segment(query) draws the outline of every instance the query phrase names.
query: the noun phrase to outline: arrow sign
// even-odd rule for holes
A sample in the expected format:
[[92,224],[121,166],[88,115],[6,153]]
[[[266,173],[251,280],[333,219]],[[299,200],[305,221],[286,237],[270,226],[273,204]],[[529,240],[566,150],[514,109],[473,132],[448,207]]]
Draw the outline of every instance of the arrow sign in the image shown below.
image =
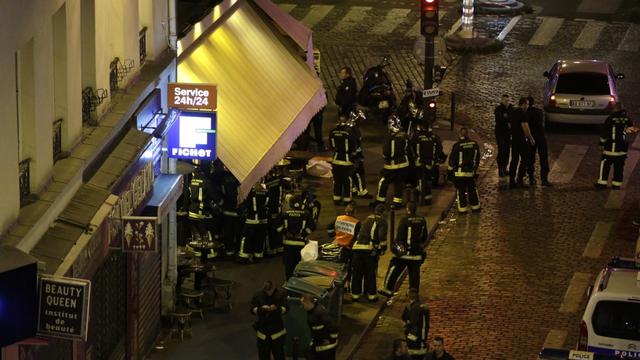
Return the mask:
[[434,97],[438,96],[440,93],[439,88],[434,88],[430,89],[427,89],[423,90],[423,98]]

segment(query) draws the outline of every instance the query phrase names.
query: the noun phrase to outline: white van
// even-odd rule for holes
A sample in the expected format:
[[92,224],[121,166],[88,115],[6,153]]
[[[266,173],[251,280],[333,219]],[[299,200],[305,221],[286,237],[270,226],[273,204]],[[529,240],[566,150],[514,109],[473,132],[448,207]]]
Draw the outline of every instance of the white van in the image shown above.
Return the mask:
[[633,260],[614,257],[599,274],[595,282],[594,286],[590,287],[588,293],[589,299],[581,322],[577,348],[583,350],[624,359],[640,359],[640,266]]

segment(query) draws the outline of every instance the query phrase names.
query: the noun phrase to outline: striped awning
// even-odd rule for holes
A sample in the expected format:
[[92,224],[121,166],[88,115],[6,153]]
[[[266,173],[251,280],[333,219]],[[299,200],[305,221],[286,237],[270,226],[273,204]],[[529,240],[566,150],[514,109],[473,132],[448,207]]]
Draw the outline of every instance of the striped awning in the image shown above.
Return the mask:
[[244,198],[253,184],[269,171],[274,164],[285,156],[296,138],[304,131],[310,120],[327,102],[322,84],[306,63],[302,55],[306,50],[300,48],[280,33],[265,14],[258,14],[259,8],[255,8],[247,1],[239,0],[227,13],[193,44],[181,54],[178,60],[178,81],[186,83],[212,83],[218,85],[218,129],[217,142],[218,156],[240,182],[240,196]]

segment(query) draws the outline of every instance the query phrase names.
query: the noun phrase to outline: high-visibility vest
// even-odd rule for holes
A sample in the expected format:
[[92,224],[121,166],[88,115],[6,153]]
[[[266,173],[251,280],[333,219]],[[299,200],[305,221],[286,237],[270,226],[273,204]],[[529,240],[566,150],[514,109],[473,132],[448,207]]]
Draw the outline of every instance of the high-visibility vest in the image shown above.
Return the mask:
[[359,222],[358,218],[348,215],[341,215],[336,218],[335,225],[335,238],[334,242],[340,246],[345,247],[351,247],[355,236],[356,226]]

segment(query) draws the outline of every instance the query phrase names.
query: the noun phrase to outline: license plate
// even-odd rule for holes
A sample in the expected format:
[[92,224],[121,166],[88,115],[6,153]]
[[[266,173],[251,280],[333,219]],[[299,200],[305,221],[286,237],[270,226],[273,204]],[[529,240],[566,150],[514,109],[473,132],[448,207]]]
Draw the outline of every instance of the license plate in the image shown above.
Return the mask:
[[385,100],[383,100],[379,102],[378,107],[380,109],[385,109],[389,107],[389,102]]
[[572,107],[591,107],[595,106],[595,102],[593,101],[585,101],[581,100],[579,101],[572,100],[571,99],[570,104]]

